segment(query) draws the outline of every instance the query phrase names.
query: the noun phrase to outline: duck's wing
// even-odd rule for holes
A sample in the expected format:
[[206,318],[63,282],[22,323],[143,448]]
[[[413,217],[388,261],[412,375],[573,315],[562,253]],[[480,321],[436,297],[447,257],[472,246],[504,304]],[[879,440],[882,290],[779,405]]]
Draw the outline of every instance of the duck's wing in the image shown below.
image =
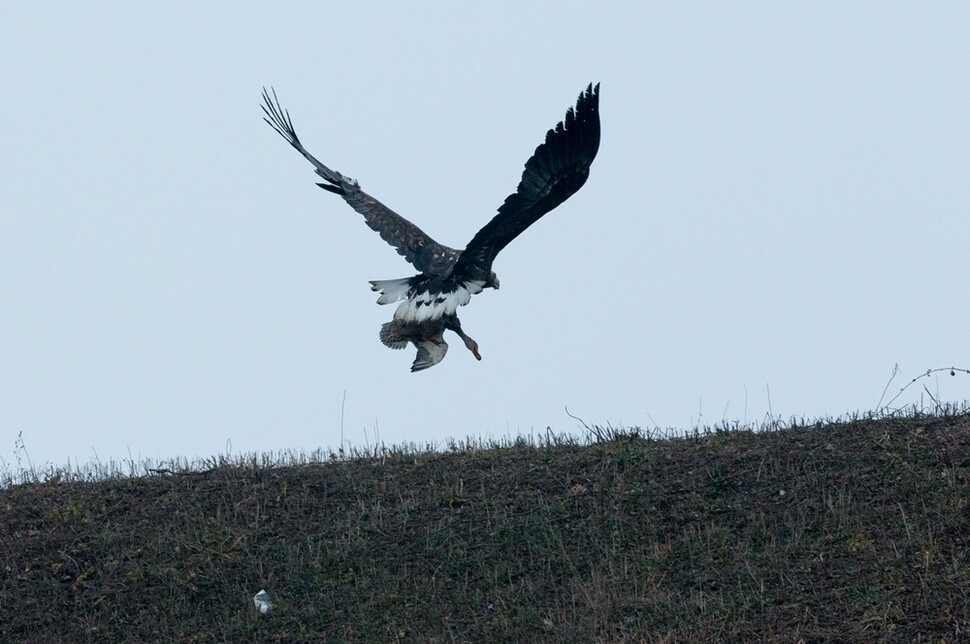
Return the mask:
[[442,338],[436,341],[428,340],[413,342],[417,348],[417,354],[411,368],[412,372],[423,370],[431,367],[441,362],[448,350],[448,345]]

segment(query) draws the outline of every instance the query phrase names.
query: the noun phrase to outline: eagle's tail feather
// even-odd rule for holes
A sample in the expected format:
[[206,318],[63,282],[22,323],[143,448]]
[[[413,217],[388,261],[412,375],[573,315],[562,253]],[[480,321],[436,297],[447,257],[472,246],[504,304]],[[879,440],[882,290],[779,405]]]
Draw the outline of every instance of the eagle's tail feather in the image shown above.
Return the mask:
[[412,278],[400,278],[389,280],[373,280],[369,282],[373,291],[382,293],[376,302],[379,304],[388,304],[406,298],[411,285]]

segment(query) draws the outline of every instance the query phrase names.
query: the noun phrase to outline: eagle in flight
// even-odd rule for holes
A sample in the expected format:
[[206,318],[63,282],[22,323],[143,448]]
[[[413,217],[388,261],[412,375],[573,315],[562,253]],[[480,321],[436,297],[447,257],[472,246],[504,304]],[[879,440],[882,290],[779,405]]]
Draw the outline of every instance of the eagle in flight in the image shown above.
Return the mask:
[[272,96],[263,89],[265,121],[310,162],[324,182],[316,185],[340,196],[363,217],[368,225],[420,272],[415,276],[398,279],[370,281],[372,290],[381,293],[377,301],[381,305],[401,301],[391,321],[382,325],[379,338],[389,348],[404,349],[410,341],[417,349],[417,356],[411,368],[412,372],[426,369],[440,363],[449,348],[443,337],[445,329],[455,332],[477,359],[481,360],[478,344],[462,330],[456,310],[485,288],[499,289],[499,281],[492,269],[493,260],[503,248],[545,214],[556,208],[584,185],[600,144],[599,85],[590,85],[579,95],[575,108],[569,107],[564,119],[551,129],[528,161],[516,191],[507,197],[495,216],[475,234],[463,251],[440,244],[415,225],[363,191],[357,181],[327,167],[306,150],[297,136],[288,112],[282,108],[274,90]]

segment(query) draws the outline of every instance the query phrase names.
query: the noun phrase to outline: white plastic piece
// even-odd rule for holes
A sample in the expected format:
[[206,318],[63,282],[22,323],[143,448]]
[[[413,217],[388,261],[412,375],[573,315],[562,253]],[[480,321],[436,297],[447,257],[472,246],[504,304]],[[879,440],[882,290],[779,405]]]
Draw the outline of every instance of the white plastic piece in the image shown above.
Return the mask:
[[261,614],[267,614],[273,607],[272,603],[269,600],[268,593],[263,589],[262,589],[254,595],[253,600],[255,607],[259,610]]

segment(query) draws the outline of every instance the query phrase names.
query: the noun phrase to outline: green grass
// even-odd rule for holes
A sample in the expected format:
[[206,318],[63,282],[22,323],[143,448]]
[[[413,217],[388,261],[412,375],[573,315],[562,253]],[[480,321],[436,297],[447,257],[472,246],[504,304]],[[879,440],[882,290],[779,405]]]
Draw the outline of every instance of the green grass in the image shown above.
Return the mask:
[[[600,438],[588,445],[568,439],[457,447],[447,451],[373,450],[371,456],[287,465],[288,459],[211,462],[208,469],[86,480],[75,474],[0,488],[0,641],[9,642],[537,641],[559,642],[890,641],[959,642],[970,637],[970,417],[965,412],[794,425],[773,431],[719,429],[680,438],[653,438],[634,431],[596,430]],[[251,596],[264,587],[276,607],[264,616],[254,609]]]

